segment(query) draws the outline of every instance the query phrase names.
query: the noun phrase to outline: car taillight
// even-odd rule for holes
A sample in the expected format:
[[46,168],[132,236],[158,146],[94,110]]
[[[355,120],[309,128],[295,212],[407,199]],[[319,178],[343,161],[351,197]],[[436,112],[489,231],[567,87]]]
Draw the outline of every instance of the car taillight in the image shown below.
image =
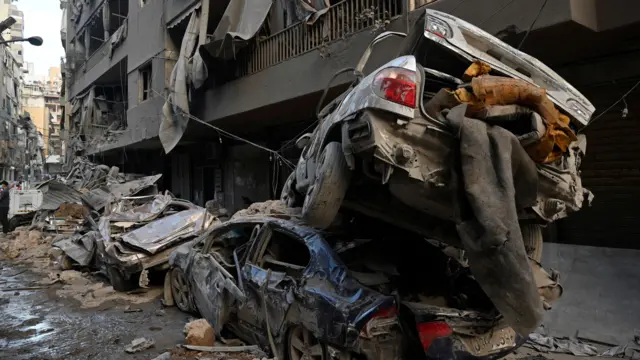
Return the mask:
[[369,319],[360,332],[360,336],[367,338],[371,338],[378,335],[389,333],[391,327],[397,324],[397,310],[394,306],[393,307],[380,310],[373,315]]
[[415,108],[416,106],[417,79],[416,72],[401,68],[386,68],[376,74],[373,84],[374,90],[377,95],[385,99],[408,107]]
[[453,332],[451,328],[447,323],[443,322],[428,322],[424,323],[421,323],[417,325],[418,334],[422,345],[426,352],[432,343],[435,339],[451,336]]

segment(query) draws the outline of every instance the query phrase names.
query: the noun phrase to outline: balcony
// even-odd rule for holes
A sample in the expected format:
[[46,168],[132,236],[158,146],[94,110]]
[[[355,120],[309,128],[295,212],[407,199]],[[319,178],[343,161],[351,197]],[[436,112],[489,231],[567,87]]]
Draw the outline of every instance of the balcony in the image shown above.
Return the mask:
[[258,40],[251,54],[242,59],[240,67],[240,75],[244,76],[256,73],[270,67],[304,54],[338,40],[344,39],[351,35],[367,29],[375,30],[384,28],[395,17],[403,13],[403,0],[345,0],[330,7],[327,12],[311,25],[301,22],[289,27],[266,38]]

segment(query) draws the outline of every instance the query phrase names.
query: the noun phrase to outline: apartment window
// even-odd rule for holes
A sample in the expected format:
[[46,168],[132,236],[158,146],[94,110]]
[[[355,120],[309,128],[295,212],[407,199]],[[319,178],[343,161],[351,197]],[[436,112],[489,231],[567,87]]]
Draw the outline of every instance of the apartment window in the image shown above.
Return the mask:
[[139,70],[139,102],[142,102],[152,97],[153,96],[152,89],[152,67],[150,62],[148,65],[146,65]]

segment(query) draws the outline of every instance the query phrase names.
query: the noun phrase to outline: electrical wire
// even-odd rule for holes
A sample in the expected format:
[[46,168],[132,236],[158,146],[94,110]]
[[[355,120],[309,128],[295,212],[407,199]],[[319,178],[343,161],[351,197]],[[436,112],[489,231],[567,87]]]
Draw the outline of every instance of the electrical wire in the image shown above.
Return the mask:
[[640,86],[640,81],[638,81],[623,95],[616,101],[606,109],[598,115],[595,117],[581,129],[580,128],[580,132],[584,131],[587,127],[593,123],[601,117],[607,113],[622,101],[626,102],[625,98],[631,93],[639,86]]
[[529,35],[540,16],[548,1],[549,0],[544,0],[536,16],[526,32],[524,37],[521,41],[517,48],[519,51]]
[[[296,166],[292,163],[277,151],[268,148],[236,135],[222,129],[213,125],[190,114],[182,112],[181,115],[186,116],[190,119],[215,130],[219,133],[227,137],[250,145],[270,153],[276,158],[279,159],[286,165],[292,169]],[[162,94],[152,89],[152,91],[165,99],[169,104],[175,105],[168,99]]]
[[487,18],[477,25],[479,27],[487,21],[494,17],[496,15],[501,12],[507,7],[515,1],[516,0],[511,0],[508,2],[492,14]]

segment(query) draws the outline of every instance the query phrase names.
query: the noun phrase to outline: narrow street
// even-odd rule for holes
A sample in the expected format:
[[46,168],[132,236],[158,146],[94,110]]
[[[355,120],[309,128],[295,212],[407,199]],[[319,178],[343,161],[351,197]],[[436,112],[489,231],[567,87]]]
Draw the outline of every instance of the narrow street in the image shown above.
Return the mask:
[[[0,298],[0,350],[3,354],[2,358],[21,359],[82,359],[113,360],[125,358],[134,359],[148,359],[169,349],[184,340],[182,329],[190,317],[175,308],[163,308],[158,297],[148,302],[133,305],[122,299],[108,300],[90,308],[81,308],[81,302],[71,298],[65,298],[55,294],[64,287],[60,283],[47,286],[42,286],[43,275],[28,270],[30,266],[3,261],[0,264],[1,293]],[[153,338],[156,346],[146,351],[135,354],[125,354],[124,347],[134,339],[141,337]],[[129,306],[142,311],[124,312]],[[91,281],[106,281],[93,276]]]

